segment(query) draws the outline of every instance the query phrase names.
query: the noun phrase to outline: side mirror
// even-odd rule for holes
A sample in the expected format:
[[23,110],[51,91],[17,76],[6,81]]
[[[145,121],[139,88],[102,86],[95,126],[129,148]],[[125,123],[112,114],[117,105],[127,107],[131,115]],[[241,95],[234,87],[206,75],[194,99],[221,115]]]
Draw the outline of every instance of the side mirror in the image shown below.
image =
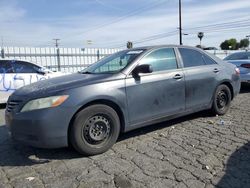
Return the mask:
[[139,73],[152,73],[153,71],[152,66],[148,64],[141,64],[143,65],[139,65],[136,67],[135,68],[132,72],[132,73],[134,76],[138,76]]

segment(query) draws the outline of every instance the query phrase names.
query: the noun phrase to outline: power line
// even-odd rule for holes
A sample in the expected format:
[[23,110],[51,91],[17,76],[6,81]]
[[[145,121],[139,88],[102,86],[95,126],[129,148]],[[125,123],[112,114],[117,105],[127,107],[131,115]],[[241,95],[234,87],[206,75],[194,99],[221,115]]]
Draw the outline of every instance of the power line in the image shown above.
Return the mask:
[[111,25],[122,21],[130,17],[137,15],[146,10],[153,8],[162,4],[165,3],[166,0],[159,0],[159,2],[157,2],[151,3],[147,5],[135,10],[136,11],[131,11],[131,12],[125,15],[113,20],[109,22],[104,23],[99,25],[93,26],[93,27],[82,32],[80,32],[73,35],[75,36],[81,35],[87,33],[91,31],[99,30],[100,29]]
[[110,8],[121,11],[122,9],[115,6],[113,6],[109,4],[102,2],[104,1],[99,0],[95,0],[95,2],[105,7]]
[[[189,31],[191,31],[187,33],[193,34],[194,32],[196,35],[196,32],[201,30],[204,32],[208,33],[224,31],[229,31],[236,30],[244,28],[249,28],[250,26],[250,19],[246,19],[244,20],[240,20],[229,22],[220,23],[207,25],[196,27],[190,28],[185,30]],[[134,41],[133,43],[136,44],[142,43],[150,41],[157,40],[162,38],[166,38],[172,36],[177,35],[177,31],[176,30],[174,31],[168,32],[150,36],[139,40]],[[124,47],[125,45],[124,43],[123,45],[119,45],[118,47]]]
[[229,22],[220,23],[207,25],[196,27],[184,29],[187,30],[195,30],[200,29],[211,28],[209,29],[213,28],[224,27],[228,26],[226,27],[236,26],[240,24],[249,24],[250,19],[246,19],[244,20],[240,20]]

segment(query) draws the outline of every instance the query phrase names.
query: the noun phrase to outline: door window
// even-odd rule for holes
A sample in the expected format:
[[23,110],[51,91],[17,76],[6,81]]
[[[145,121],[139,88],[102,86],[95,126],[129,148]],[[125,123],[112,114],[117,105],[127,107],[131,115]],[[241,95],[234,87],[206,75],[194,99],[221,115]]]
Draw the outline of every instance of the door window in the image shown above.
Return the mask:
[[37,71],[39,68],[39,67],[30,63],[26,62],[18,61],[16,61],[12,63],[13,68],[15,73],[37,73]]
[[173,48],[162,48],[164,49],[159,49],[152,52],[146,56],[141,60],[140,65],[143,64],[149,64],[152,66],[153,70],[153,72],[160,71],[168,70],[173,69],[177,69],[177,62],[174,50]]
[[203,55],[203,57],[205,61],[206,65],[212,65],[217,63],[209,57],[205,55]]
[[184,66],[185,67],[191,67],[205,65],[205,62],[203,58],[203,54],[197,51],[196,50],[183,48],[179,48],[179,51],[181,55]]
[[4,60],[0,61],[0,73],[2,74],[9,73],[13,73],[13,70],[11,65],[11,61],[7,60]]

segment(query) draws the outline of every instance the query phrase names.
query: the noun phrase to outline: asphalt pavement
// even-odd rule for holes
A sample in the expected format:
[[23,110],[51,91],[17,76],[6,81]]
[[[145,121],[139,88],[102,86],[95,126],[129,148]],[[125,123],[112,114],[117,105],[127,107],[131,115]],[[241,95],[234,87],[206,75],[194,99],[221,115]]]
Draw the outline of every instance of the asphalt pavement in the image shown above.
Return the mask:
[[184,187],[196,188],[223,187],[227,188],[234,187],[250,187],[250,86],[246,86],[234,100],[228,113],[223,116],[211,116],[206,112],[201,112],[171,121],[153,125],[143,128],[121,135],[118,142],[107,152],[103,154],[91,157],[83,157],[73,150],[68,148],[56,149],[42,149],[34,148],[13,142],[9,137],[4,122],[4,108],[0,109],[0,188],[17,187],[51,187],[55,188],[72,187],[94,187],[92,188],[105,187],[109,188],[116,187],[124,188],[131,187],[143,187],[158,188],[175,187],[186,188]]

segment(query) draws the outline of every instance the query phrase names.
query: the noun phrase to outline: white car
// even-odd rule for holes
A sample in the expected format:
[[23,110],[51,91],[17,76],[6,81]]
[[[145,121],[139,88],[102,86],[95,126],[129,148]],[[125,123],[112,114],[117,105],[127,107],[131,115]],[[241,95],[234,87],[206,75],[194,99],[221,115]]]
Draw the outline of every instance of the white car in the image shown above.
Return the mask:
[[63,73],[59,72],[54,72],[50,70],[32,63],[26,61],[18,60],[12,60],[0,59],[0,104],[6,103],[8,99],[8,98],[11,94],[13,92],[17,89],[25,85],[31,84],[31,83],[50,78],[64,75]]

